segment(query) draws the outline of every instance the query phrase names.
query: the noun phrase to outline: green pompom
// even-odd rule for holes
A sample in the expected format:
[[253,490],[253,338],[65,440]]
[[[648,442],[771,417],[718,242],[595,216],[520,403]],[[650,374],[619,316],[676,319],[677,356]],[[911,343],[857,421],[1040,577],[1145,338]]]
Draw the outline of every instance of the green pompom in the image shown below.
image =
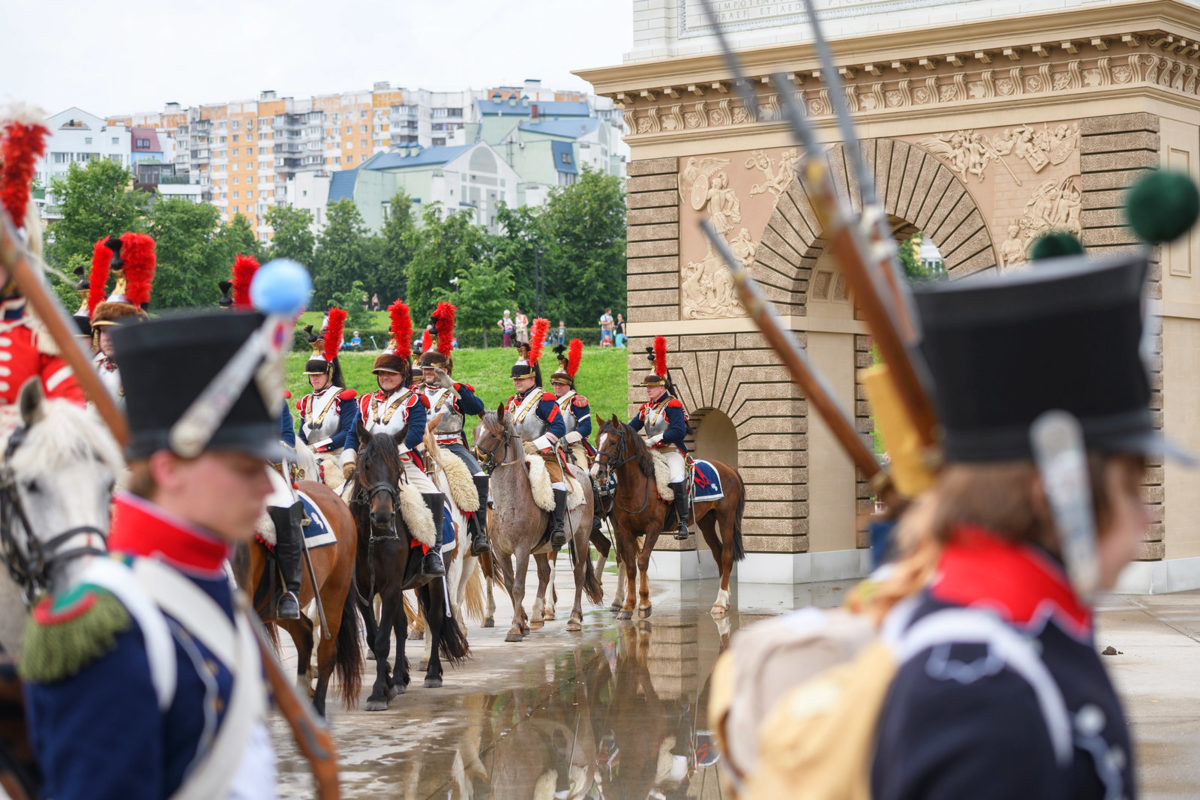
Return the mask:
[[1182,235],[1192,226],[1200,215],[1200,194],[1193,180],[1187,175],[1180,172],[1158,169],[1151,172],[1136,182],[1127,193],[1125,207],[1126,215],[1130,226],[1142,241],[1152,244],[1160,244],[1170,242]]
[[26,627],[24,650],[20,665],[20,674],[23,680],[33,683],[51,683],[73,676],[114,649],[117,635],[130,629],[132,622],[129,612],[116,597],[107,591],[93,586],[80,586],[60,596],[46,598],[35,606]]
[[1084,248],[1081,242],[1071,233],[1064,231],[1051,231],[1039,235],[1032,244],[1030,250],[1030,261],[1038,261],[1067,256],[1080,255],[1084,253]]

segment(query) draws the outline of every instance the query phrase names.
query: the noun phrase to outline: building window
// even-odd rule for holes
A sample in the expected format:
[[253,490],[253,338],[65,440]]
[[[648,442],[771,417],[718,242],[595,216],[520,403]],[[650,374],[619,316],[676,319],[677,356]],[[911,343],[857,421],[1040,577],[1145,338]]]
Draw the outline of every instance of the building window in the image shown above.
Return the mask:
[[119,137],[112,137],[112,144],[114,145],[118,145],[119,143]]
[[[238,199],[239,195],[239,191],[233,191],[231,196],[235,199]],[[235,182],[236,184],[236,180],[235,178]]]
[[362,125],[361,127],[360,125],[361,131],[359,132],[363,133],[366,133],[368,129],[368,125]]
[[368,115],[368,113],[365,109],[360,112],[360,118],[362,119],[366,119]]
[[239,207],[235,204],[232,208],[232,212],[236,215],[239,211]]
[[236,185],[240,182],[238,176],[234,176],[232,180],[232,184]]
[[71,154],[64,152],[52,152],[52,163],[59,164],[69,163],[71,160]]
[[232,155],[236,157],[237,156],[239,155],[239,149],[235,147],[232,151]]
[[339,164],[341,163],[341,159],[340,154],[339,156],[335,156],[334,155],[333,160],[335,164]]
[[118,154],[109,155],[109,160],[119,165],[123,164],[123,157]]
[[218,136],[218,143],[222,143],[222,144],[226,143],[228,137],[224,136],[220,136],[219,138]]
[[93,141],[92,137],[85,137],[85,144],[90,145],[91,145]]
[[246,183],[248,184],[252,184],[256,181],[253,175],[249,176],[247,176]]
[[253,197],[253,192],[252,190],[248,190],[247,189],[246,194],[247,199],[252,199]]
[[363,139],[365,140],[361,140],[360,145],[360,147],[365,149],[367,146],[367,140]]
[[234,119],[231,123],[231,127],[234,129],[238,129],[239,127],[239,121]]
[[352,133],[352,129],[351,126],[346,126],[345,130],[345,134],[348,135]]

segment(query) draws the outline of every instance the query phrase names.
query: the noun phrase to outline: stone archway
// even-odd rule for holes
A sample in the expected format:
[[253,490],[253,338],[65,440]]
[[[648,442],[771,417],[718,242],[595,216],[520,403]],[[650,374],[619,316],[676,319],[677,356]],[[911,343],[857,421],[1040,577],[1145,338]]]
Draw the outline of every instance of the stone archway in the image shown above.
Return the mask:
[[692,449],[704,458],[716,459],[737,469],[739,459],[737,430],[732,420],[722,410],[713,408],[701,408],[691,412],[691,421],[694,431],[690,444]]

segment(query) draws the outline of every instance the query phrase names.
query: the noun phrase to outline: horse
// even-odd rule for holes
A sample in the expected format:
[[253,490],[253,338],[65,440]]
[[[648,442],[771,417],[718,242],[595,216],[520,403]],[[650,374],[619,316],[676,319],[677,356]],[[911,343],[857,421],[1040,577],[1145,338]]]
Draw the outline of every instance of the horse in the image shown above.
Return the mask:
[[[551,515],[536,504],[525,461],[526,453],[520,438],[514,431],[503,404],[497,412],[485,414],[475,442],[476,452],[484,469],[490,471],[494,508],[490,515],[488,528],[494,566],[498,568],[512,600],[514,612],[512,625],[506,636],[508,642],[520,642],[533,625],[542,623],[546,588],[551,576],[550,565],[546,556],[550,544],[541,541]],[[585,590],[593,603],[602,602],[602,587],[595,573],[588,549],[594,503],[588,473],[569,464],[565,472],[578,481],[584,492],[584,504],[564,514],[564,524],[572,557],[575,581],[574,605],[567,625],[567,631],[582,631],[582,594]],[[529,559],[532,554],[537,565],[539,585],[531,617],[526,614],[523,604]]]
[[[377,676],[366,704],[367,711],[385,711],[391,698],[405,691],[410,679],[405,649],[407,617],[402,600],[403,583],[408,567],[411,549],[401,510],[401,494],[398,488],[402,473],[399,446],[404,440],[406,429],[395,435],[370,433],[360,424],[357,466],[350,485],[351,509],[358,536],[357,576],[360,589],[366,586],[367,594],[359,597],[366,619],[368,636],[375,656]],[[469,646],[455,619],[448,611],[443,579],[419,586],[416,591],[421,612],[427,621],[430,633],[430,652],[425,681],[427,689],[442,686],[442,655],[452,664],[460,663],[469,653]],[[393,632],[397,639],[397,653],[394,671],[389,674],[387,661]],[[376,593],[383,600],[377,626],[371,605]]]
[[312,654],[314,646],[314,620],[303,614],[297,619],[278,619],[272,609],[276,579],[273,558],[265,543],[257,537],[249,543],[239,545],[235,552],[233,566],[239,584],[252,600],[259,617],[284,629],[291,636],[297,652],[297,682],[300,689],[311,696],[315,710],[324,717],[330,676],[336,671],[339,681],[341,699],[347,708],[356,707],[363,669],[355,580],[357,538],[354,521],[342,499],[324,484],[316,481],[300,481],[297,486],[317,507],[329,522],[336,537],[336,544],[312,549],[308,554],[316,581],[316,589],[308,568],[302,570],[302,582],[298,600],[303,609],[319,592],[327,626],[321,626],[321,640],[317,646],[317,682],[314,690],[312,683]]
[[[638,608],[640,618],[648,618],[651,613],[647,570],[651,553],[672,507],[658,498],[653,453],[638,433],[614,416],[600,425],[595,469],[600,481],[606,481],[610,473],[616,473],[617,483],[613,512],[617,549],[627,577],[626,598],[618,614],[618,619],[631,619],[634,606],[634,586],[640,576]],[[719,501],[695,503],[692,514],[719,567],[720,588],[710,613],[715,617],[722,617],[728,612],[730,579],[733,563],[745,557],[741,525],[745,501],[745,486],[737,470],[719,461],[709,460],[718,472],[725,493]],[[638,538],[645,536],[639,550]],[[718,522],[721,528],[719,538],[716,529]]]

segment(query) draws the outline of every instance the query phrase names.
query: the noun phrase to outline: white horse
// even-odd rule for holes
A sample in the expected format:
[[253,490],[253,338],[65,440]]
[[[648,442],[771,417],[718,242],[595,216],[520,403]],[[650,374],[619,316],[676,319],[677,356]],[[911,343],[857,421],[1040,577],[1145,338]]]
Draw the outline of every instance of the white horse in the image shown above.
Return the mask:
[[71,583],[90,556],[104,552],[113,488],[125,465],[119,446],[96,416],[64,400],[46,400],[38,381],[30,381],[22,388],[18,401],[22,425],[5,436],[3,464],[0,468],[0,537],[6,569],[0,577],[0,645],[10,652],[20,653],[27,602],[42,593],[60,591]]

